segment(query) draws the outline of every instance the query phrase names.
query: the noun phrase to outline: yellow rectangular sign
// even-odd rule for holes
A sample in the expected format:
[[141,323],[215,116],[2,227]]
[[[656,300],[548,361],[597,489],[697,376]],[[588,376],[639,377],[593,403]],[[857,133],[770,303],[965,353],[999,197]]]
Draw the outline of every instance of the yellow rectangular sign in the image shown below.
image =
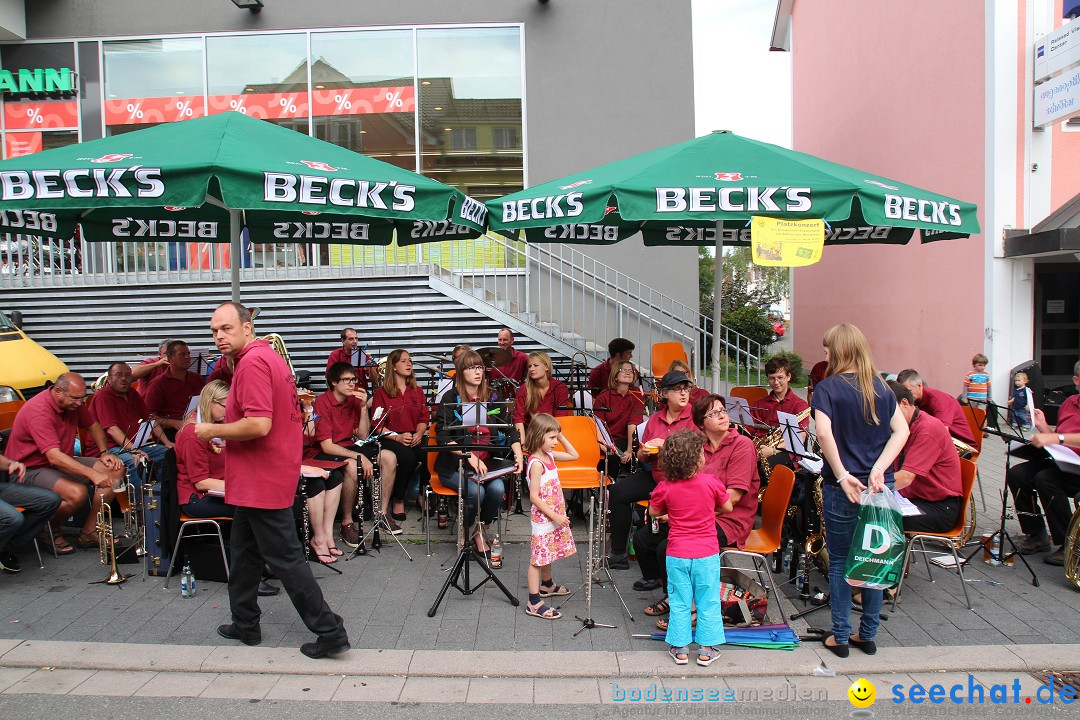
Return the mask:
[[751,237],[752,259],[755,264],[762,266],[800,267],[814,264],[821,259],[824,241],[824,221],[820,219],[792,220],[754,216],[751,222]]

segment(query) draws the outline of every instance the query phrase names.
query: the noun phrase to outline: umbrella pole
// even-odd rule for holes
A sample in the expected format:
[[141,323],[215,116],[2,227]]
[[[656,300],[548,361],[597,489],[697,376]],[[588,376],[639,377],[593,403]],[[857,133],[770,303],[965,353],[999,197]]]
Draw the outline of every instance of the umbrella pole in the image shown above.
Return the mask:
[[242,254],[240,210],[229,209],[229,226],[231,250],[230,256],[231,278],[231,300],[238,303],[240,299],[240,268],[242,264]]
[[715,229],[716,233],[716,242],[714,268],[714,308],[713,341],[710,354],[710,361],[712,365],[712,392],[721,393],[720,380],[720,358],[721,336],[722,302],[722,253],[723,247],[722,222],[717,220]]

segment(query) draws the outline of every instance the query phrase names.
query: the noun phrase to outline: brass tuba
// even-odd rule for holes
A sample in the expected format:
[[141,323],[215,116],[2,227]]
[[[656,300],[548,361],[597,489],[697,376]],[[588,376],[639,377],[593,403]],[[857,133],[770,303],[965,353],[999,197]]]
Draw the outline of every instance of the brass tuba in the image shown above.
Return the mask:
[[1064,570],[1066,578],[1076,587],[1080,590],[1080,508],[1072,516],[1066,538],[1064,557]]
[[296,373],[284,341],[282,337],[276,333],[272,333],[259,337],[258,339],[267,341],[273,350],[282,356],[295,380]]

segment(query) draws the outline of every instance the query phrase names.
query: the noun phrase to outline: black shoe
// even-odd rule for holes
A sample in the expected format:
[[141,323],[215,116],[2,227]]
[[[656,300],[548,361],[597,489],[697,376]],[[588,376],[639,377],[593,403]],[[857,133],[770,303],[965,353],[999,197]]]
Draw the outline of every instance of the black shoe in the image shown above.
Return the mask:
[[224,624],[217,627],[217,633],[224,638],[234,640],[239,640],[246,645],[253,646],[261,644],[261,630],[256,629],[255,633],[244,635],[235,624]]
[[1028,535],[1015,543],[1016,549],[1020,554],[1025,555],[1033,554],[1051,549],[1052,545],[1049,537],[1045,535],[1039,536]]
[[849,655],[849,644],[842,644],[830,645],[826,643],[829,638],[833,638],[835,643],[835,637],[832,635],[828,635],[822,639],[822,643],[825,647],[836,655],[841,658],[847,658]]
[[662,583],[660,579],[642,579],[635,582],[632,587],[634,591],[651,591],[660,588]]
[[9,551],[0,552],[0,570],[12,574],[16,574],[20,572],[21,568],[17,557]]
[[864,653],[868,655],[875,655],[877,650],[875,641],[871,640],[856,640],[853,638],[849,638],[849,644],[859,649]]
[[394,520],[400,523],[406,520],[407,516],[406,512],[391,512],[390,517]]
[[627,554],[613,554],[608,557],[608,568],[614,570],[629,570],[629,558]]
[[[1051,565],[1060,566],[1064,566],[1064,544],[1043,558],[1044,563]],[[7,562],[5,559],[2,563],[6,566]]]
[[318,659],[330,655],[336,655],[348,651],[351,647],[347,637],[335,639],[328,639],[323,636],[319,636],[315,642],[304,643],[299,650],[306,656],[314,659]]
[[259,582],[260,584],[258,590],[258,596],[263,597],[275,596],[279,594],[281,589],[280,587],[272,585],[265,580]]

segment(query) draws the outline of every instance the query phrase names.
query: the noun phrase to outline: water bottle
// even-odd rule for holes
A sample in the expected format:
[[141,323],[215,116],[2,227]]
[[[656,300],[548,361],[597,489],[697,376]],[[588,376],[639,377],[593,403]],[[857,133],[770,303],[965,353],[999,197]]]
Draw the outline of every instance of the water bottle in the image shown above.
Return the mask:
[[799,590],[801,596],[805,597],[809,597],[809,589],[807,581],[807,558],[805,553],[801,553],[797,565],[797,569],[796,586]]
[[445,501],[441,497],[437,502],[437,527],[440,529],[445,529],[448,524],[448,513]]
[[196,594],[196,581],[190,566],[189,560],[185,557],[185,563],[181,572],[181,594],[182,598],[193,598]]
[[1000,535],[996,532],[992,538],[989,564],[992,566],[997,566],[1001,565],[1001,550]]
[[792,539],[789,539],[785,547],[783,558],[783,572],[785,575],[789,573],[791,563],[794,553],[794,544]]
[[490,567],[493,569],[497,569],[501,568],[502,562],[502,546],[498,535],[496,534],[490,548]]
[[628,558],[632,559],[636,558],[636,555],[633,542],[633,536],[632,533],[628,540],[627,551]]
[[655,535],[659,534],[660,528],[658,517],[652,516],[650,525],[651,533]]

